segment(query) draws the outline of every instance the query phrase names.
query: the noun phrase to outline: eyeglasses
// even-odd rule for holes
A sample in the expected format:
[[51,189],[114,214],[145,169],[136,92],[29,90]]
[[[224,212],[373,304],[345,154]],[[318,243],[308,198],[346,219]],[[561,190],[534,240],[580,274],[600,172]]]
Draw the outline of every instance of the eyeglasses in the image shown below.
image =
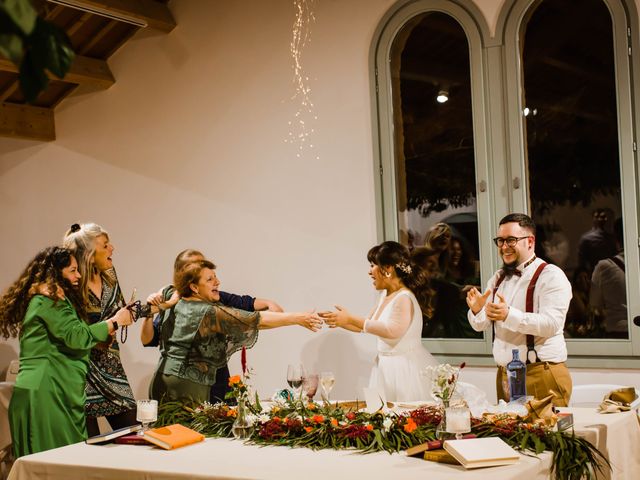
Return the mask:
[[514,237],[510,236],[505,238],[499,237],[494,238],[493,240],[497,247],[500,248],[505,244],[505,242],[508,247],[515,247],[518,242],[523,239],[529,238],[532,236]]

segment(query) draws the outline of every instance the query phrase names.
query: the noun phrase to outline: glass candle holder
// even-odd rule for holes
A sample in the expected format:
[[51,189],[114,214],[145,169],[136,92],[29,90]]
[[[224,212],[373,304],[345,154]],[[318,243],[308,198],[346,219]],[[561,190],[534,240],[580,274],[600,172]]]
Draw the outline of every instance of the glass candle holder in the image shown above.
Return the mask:
[[462,434],[470,432],[471,428],[470,415],[470,410],[466,407],[457,406],[453,407],[445,408],[446,428],[446,432],[455,434],[457,439],[462,439]]
[[143,435],[149,428],[149,424],[155,422],[157,419],[158,405],[157,400],[146,399],[144,400],[138,400],[137,403],[136,419],[142,424],[142,429],[138,431],[138,435]]

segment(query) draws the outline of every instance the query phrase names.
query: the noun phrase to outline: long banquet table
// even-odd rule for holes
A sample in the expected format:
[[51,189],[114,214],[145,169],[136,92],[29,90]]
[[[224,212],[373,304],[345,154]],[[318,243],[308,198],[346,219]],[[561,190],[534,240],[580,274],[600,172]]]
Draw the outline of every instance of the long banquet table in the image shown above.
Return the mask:
[[[360,478],[369,480],[397,478],[406,479],[461,480],[487,479],[488,469],[465,471],[464,467],[426,461],[397,454],[378,453],[364,455],[355,451],[313,450],[302,448],[292,449],[285,447],[260,447],[226,439],[208,439],[204,442],[167,452],[150,446],[131,445],[90,446],[81,443],[24,457],[16,461],[9,475],[9,480],[44,479],[58,480],[105,479],[124,478],[133,480],[206,479],[255,479],[280,480],[290,478],[309,480],[333,480],[345,478]],[[539,458],[523,456],[517,464],[490,468],[491,480],[548,480],[551,455],[546,453]]]
[[[550,478],[551,453],[546,452],[538,457],[522,455],[519,462],[513,465],[469,470],[459,466],[424,461],[399,454],[376,453],[364,455],[354,451],[294,449],[283,447],[261,447],[227,439],[209,439],[201,443],[172,451],[166,451],[150,446],[113,444],[102,446],[88,445],[81,443],[20,458],[15,462],[8,480],[55,479],[65,480],[126,478],[131,479],[245,479],[254,478],[280,480],[288,478],[333,480],[337,478],[363,478],[369,480],[395,478],[409,479],[458,480],[517,480],[541,480]],[[577,434],[586,438],[599,448],[613,464],[613,473],[602,478],[608,480],[640,480],[640,459],[638,453],[640,442],[640,426],[635,412],[600,415],[593,409],[567,409],[574,414]]]

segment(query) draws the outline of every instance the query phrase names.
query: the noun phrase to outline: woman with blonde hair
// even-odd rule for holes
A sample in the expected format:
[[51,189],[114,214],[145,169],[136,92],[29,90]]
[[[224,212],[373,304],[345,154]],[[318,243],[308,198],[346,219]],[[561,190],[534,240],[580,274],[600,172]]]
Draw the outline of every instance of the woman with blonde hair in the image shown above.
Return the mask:
[[76,260],[69,250],[58,247],[49,247],[39,253],[0,299],[0,333],[6,338],[20,336],[20,368],[9,407],[9,418],[15,456],[17,457],[79,442],[87,438],[84,409],[87,366],[90,349],[99,341],[103,341],[120,326],[129,325],[132,320],[127,309],[120,309],[114,317],[105,322],[88,326],[84,320],[84,308],[76,289],[81,277]]
[[[126,305],[112,261],[114,247],[107,232],[95,223],[73,224],[66,234],[62,244],[76,255],[81,276],[80,283],[80,292],[86,309],[89,324],[107,321],[122,307]],[[125,427],[136,423],[136,403],[120,358],[119,348],[114,331],[107,342],[99,343],[91,352],[86,388],[86,405],[87,429],[90,436],[99,434],[97,417],[105,417],[113,429]]]

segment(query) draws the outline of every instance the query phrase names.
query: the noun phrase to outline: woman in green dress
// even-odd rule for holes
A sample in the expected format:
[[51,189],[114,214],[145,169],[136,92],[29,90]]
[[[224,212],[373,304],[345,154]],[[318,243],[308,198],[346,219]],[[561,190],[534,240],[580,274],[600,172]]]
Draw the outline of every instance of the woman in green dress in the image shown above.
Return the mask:
[[189,264],[177,274],[175,287],[181,298],[163,322],[160,341],[161,359],[150,385],[150,397],[159,400],[190,400],[200,403],[209,400],[209,392],[216,379],[216,370],[225,364],[232,354],[243,347],[250,348],[257,342],[258,330],[294,325],[302,326],[314,332],[321,328],[322,320],[313,312],[292,313],[282,312],[250,312],[226,306],[220,303],[219,281],[215,272],[215,265],[206,259]]
[[110,321],[89,326],[82,318],[84,311],[82,302],[74,289],[79,284],[80,276],[76,260],[69,250],[58,247],[51,247],[42,251],[33,259],[19,278],[0,299],[0,331],[5,338],[20,336],[20,368],[9,407],[9,418],[15,456],[17,457],[79,442],[87,438],[84,410],[86,376],[90,349],[99,341],[103,341],[120,326],[129,325],[132,320],[127,308],[120,309]]

